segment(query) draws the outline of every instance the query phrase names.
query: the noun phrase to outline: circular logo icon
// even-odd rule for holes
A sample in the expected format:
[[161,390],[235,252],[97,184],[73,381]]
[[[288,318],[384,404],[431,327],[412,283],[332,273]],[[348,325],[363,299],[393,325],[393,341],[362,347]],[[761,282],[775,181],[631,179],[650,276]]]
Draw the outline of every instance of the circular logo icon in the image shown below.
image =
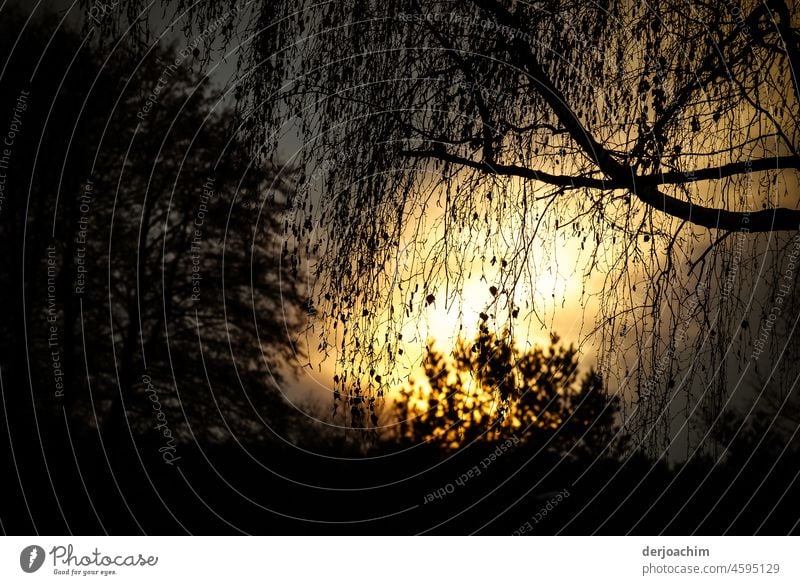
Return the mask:
[[37,545],[30,545],[23,549],[20,555],[20,565],[22,570],[27,573],[32,573],[38,570],[43,564],[45,560],[45,552],[43,548]]

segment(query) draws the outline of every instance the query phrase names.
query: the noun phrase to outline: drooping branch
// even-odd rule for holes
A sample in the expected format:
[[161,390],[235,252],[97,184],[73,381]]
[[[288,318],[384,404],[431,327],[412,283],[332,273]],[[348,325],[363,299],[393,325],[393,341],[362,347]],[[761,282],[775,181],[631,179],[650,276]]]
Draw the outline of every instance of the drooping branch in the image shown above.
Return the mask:
[[435,159],[478,170],[492,175],[517,177],[541,182],[560,187],[587,188],[607,190],[622,188],[623,184],[597,178],[582,176],[557,175],[538,170],[516,165],[493,164],[485,161],[477,161],[452,154],[447,152],[443,149],[433,150],[409,150],[401,151],[401,155],[413,158],[426,158]]
[[673,171],[640,176],[636,178],[636,184],[649,186],[664,185],[676,185],[708,180],[716,180],[749,172],[755,172],[784,169],[800,169],[800,157],[794,155],[760,159],[752,161],[737,162],[703,169],[688,171]]
[[[550,78],[536,58],[527,42],[522,38],[515,37],[514,44],[520,54],[521,60],[520,66],[527,75],[538,94],[552,111],[560,123],[570,136],[599,168],[611,178],[624,181],[630,176],[630,169],[615,159],[610,151],[600,144],[569,105],[565,96]],[[476,4],[493,15],[501,25],[514,29],[517,25],[515,17],[505,8],[493,0],[476,0]]]
[[[572,139],[609,179],[607,180],[592,178],[555,175],[514,165],[500,165],[460,158],[438,150],[428,152],[427,155],[494,174],[512,175],[542,181],[553,185],[607,189],[626,188],[644,203],[666,214],[705,228],[733,231],[768,232],[800,229],[800,209],[778,208],[755,211],[735,211],[698,205],[666,194],[658,190],[657,185],[690,183],[695,181],[719,179],[737,174],[781,168],[799,168],[800,159],[796,155],[733,163],[690,173],[676,172],[649,175],[638,177],[633,167],[619,160],[595,138],[569,105],[566,97],[549,77],[533,53],[530,46],[520,37],[513,41],[520,55],[520,67],[524,70],[538,94],[548,106]],[[476,4],[494,16],[501,25],[513,27],[516,19],[507,9],[494,0],[476,0]]]
[[800,229],[800,210],[785,208],[777,208],[760,210],[756,212],[742,211],[733,211],[697,205],[663,193],[653,186],[645,186],[632,191],[642,202],[668,215],[685,220],[697,226],[728,231],[761,232],[787,231]]
[[[668,215],[681,219],[700,227],[729,231],[767,232],[774,231],[788,231],[800,229],[800,210],[785,208],[777,208],[754,211],[733,211],[694,204],[663,193],[657,189],[658,185],[679,184],[703,180],[718,179],[746,171],[747,163],[738,163],[686,173],[672,173],[648,175],[633,179],[631,184],[621,181],[605,180],[582,176],[556,175],[516,165],[491,164],[454,155],[440,148],[433,150],[413,150],[401,151],[402,155],[415,158],[432,158],[475,169],[490,174],[502,176],[513,176],[563,187],[611,190],[626,188],[645,204]],[[798,162],[795,157],[781,157],[777,159],[761,159],[752,163],[750,168],[754,171],[767,169],[779,164],[794,168]]]

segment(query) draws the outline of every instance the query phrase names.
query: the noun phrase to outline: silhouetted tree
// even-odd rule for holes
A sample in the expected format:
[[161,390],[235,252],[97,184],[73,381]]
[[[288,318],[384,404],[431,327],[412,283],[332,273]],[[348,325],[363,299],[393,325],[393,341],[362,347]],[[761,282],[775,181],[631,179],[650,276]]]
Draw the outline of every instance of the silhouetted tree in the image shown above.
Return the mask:
[[112,116],[110,130],[98,145],[98,164],[94,171],[95,191],[114,195],[114,208],[99,209],[96,220],[108,232],[97,238],[97,267],[108,254],[110,290],[95,281],[85,290],[110,298],[91,305],[109,312],[96,315],[94,337],[104,345],[95,355],[95,363],[113,363],[108,340],[113,339],[118,371],[107,371],[111,418],[125,406],[142,415],[145,428],[149,425],[143,377],[147,376],[178,425],[198,437],[220,439],[228,436],[249,437],[285,432],[288,412],[282,402],[280,384],[304,362],[298,339],[304,314],[296,275],[289,264],[281,261],[281,199],[293,178],[253,164],[235,135],[230,112],[216,102],[205,79],[185,65],[169,77],[169,86],[161,90],[158,101],[141,122],[130,123],[143,108],[139,88],[157,83],[177,54],[168,52],[156,55],[131,82],[138,89],[124,93],[126,103]]
[[405,386],[395,405],[401,442],[431,442],[449,450],[463,447],[476,442],[493,444],[511,439],[531,446],[574,456],[580,455],[619,454],[626,443],[623,433],[619,432],[619,399],[606,393],[600,376],[592,369],[579,379],[578,354],[574,346],[565,347],[556,335],[551,335],[551,345],[546,349],[536,346],[522,352],[506,337],[499,337],[484,328],[473,341],[459,340],[450,359],[431,346],[424,360],[425,384]]
[[[124,49],[105,58],[51,17],[29,23],[13,10],[3,15],[0,53],[10,56],[1,83],[3,126],[15,115],[22,120],[5,180],[0,236],[7,251],[0,260],[5,281],[17,284],[3,288],[2,369],[7,410],[19,413],[14,433],[22,438],[38,416],[42,433],[59,442],[66,423],[74,436],[98,426],[109,444],[134,436],[160,440],[153,428],[165,419],[174,437],[224,441],[232,438],[263,438],[284,431],[290,417],[279,386],[305,359],[298,343],[305,315],[294,272],[288,262],[281,262],[282,202],[294,176],[254,163],[236,136],[231,110],[221,104],[192,59],[158,46],[138,65]],[[22,90],[29,94],[21,111],[17,104]]]

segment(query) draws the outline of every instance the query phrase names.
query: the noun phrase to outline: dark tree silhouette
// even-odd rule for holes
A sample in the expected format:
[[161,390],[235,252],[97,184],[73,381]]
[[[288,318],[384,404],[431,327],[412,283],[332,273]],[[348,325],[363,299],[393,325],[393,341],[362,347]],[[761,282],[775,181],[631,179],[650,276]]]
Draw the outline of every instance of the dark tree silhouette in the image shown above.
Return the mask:
[[606,395],[601,377],[592,369],[579,378],[579,358],[574,346],[565,347],[556,335],[551,335],[551,345],[545,349],[535,346],[522,352],[506,337],[498,337],[484,328],[471,343],[460,339],[450,359],[430,346],[424,362],[426,384],[405,386],[395,405],[400,441],[406,443],[431,442],[449,450],[461,448],[477,442],[495,444],[510,440],[569,456],[618,455],[626,445],[626,439],[619,428],[619,398]]
[[[196,437],[223,438],[233,433],[241,438],[281,432],[288,421],[279,386],[304,360],[298,341],[304,313],[295,275],[288,263],[280,261],[281,203],[292,176],[277,176],[267,168],[251,165],[245,149],[234,139],[231,115],[214,98],[201,76],[184,67],[170,77],[170,86],[160,92],[157,103],[137,126],[130,121],[143,108],[139,91],[131,92],[98,147],[100,155],[95,172],[95,190],[115,195],[114,207],[99,210],[97,220],[110,231],[97,239],[97,266],[108,253],[110,297],[105,303],[93,298],[91,306],[104,307],[108,314],[97,314],[93,325],[101,330],[93,335],[106,349],[93,352],[97,363],[114,363],[108,340],[113,338],[118,370],[110,373],[110,418],[126,404],[137,413],[151,407],[143,398],[144,375],[169,406],[173,419]],[[164,65],[175,62],[174,52],[155,55],[133,82],[144,88],[163,77]],[[107,288],[95,282],[85,290],[105,295]]]
[[[0,236],[8,252],[0,260],[5,280],[17,284],[3,288],[2,370],[7,411],[19,413],[14,432],[22,445],[35,417],[55,443],[62,442],[65,423],[73,436],[101,430],[107,446],[138,437],[162,442],[165,427],[177,441],[193,438],[208,441],[268,437],[290,424],[291,415],[278,387],[305,359],[298,343],[303,324],[304,308],[291,265],[280,261],[283,200],[293,178],[252,163],[247,151],[237,139],[231,111],[218,102],[190,56],[166,76],[167,67],[179,58],[173,50],[158,48],[132,72],[130,53],[123,51],[105,59],[93,51],[80,51],[81,39],[51,18],[26,26],[16,45],[0,49],[10,57],[2,79],[2,111],[12,117],[21,91],[29,92],[5,185]],[[22,15],[4,12],[2,43],[14,43],[25,21]]]

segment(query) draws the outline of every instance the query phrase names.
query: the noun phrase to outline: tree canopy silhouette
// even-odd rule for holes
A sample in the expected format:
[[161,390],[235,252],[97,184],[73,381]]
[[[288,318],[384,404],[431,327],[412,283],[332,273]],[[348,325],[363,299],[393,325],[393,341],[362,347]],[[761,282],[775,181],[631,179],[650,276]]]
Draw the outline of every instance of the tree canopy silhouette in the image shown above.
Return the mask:
[[[757,284],[776,290],[792,233],[798,229],[798,109],[800,52],[796,5],[782,0],[749,0],[731,10],[687,0],[656,4],[630,0],[511,2],[480,0],[423,3],[413,0],[330,2],[265,1],[251,3],[177,2],[170,13],[207,60],[221,47],[239,53],[242,73],[234,89],[241,121],[254,150],[267,158],[276,152],[283,124],[293,122],[303,143],[294,160],[304,171],[303,183],[289,202],[293,216],[286,229],[288,257],[314,275],[317,314],[324,325],[320,347],[336,347],[343,367],[336,386],[350,395],[381,394],[384,385],[365,375],[396,359],[402,322],[418,319],[435,300],[457,304],[468,279],[480,275],[495,289],[486,304],[509,318],[520,314],[547,327],[560,298],[536,299],[529,290],[543,273],[567,260],[584,281],[580,306],[597,305],[588,316],[596,322],[604,378],[631,397],[634,417],[654,443],[669,443],[671,410],[723,403],[731,354],[743,368],[752,339],[742,335],[741,323],[763,324],[761,301],[750,293]],[[136,0],[100,25],[113,37],[131,23],[134,37],[145,40],[151,23],[139,15],[145,0]],[[577,248],[573,258],[562,251],[568,241]]]
[[499,337],[485,329],[469,342],[460,338],[450,358],[430,346],[424,362],[425,384],[411,384],[403,388],[394,406],[399,424],[399,438],[402,443],[431,442],[451,451],[477,442],[494,444],[510,440],[573,457],[581,455],[617,455],[628,443],[620,427],[619,397],[607,395],[601,378],[593,369],[579,377],[579,358],[574,346],[565,347],[554,334],[548,348],[534,347],[522,352],[507,337]]
[[132,72],[129,52],[121,51],[104,60],[99,53],[80,50],[82,40],[51,17],[23,28],[23,17],[12,11],[2,20],[4,54],[11,56],[2,79],[3,112],[11,112],[21,89],[30,93],[6,186],[4,213],[14,218],[0,225],[0,238],[13,252],[0,258],[2,272],[21,287],[5,287],[2,296],[13,319],[4,320],[2,368],[6,388],[13,387],[7,406],[19,413],[20,438],[31,429],[30,409],[35,407],[56,438],[68,423],[75,434],[101,429],[109,445],[133,435],[154,439],[153,427],[166,420],[171,436],[216,441],[267,436],[290,424],[291,412],[276,386],[299,365],[303,352],[298,341],[303,321],[302,300],[287,264],[280,264],[281,202],[292,178],[263,165],[248,165],[248,150],[233,138],[232,111],[218,103],[212,89],[188,59],[173,71],[150,103],[144,99],[177,57],[175,50],[159,47]]

